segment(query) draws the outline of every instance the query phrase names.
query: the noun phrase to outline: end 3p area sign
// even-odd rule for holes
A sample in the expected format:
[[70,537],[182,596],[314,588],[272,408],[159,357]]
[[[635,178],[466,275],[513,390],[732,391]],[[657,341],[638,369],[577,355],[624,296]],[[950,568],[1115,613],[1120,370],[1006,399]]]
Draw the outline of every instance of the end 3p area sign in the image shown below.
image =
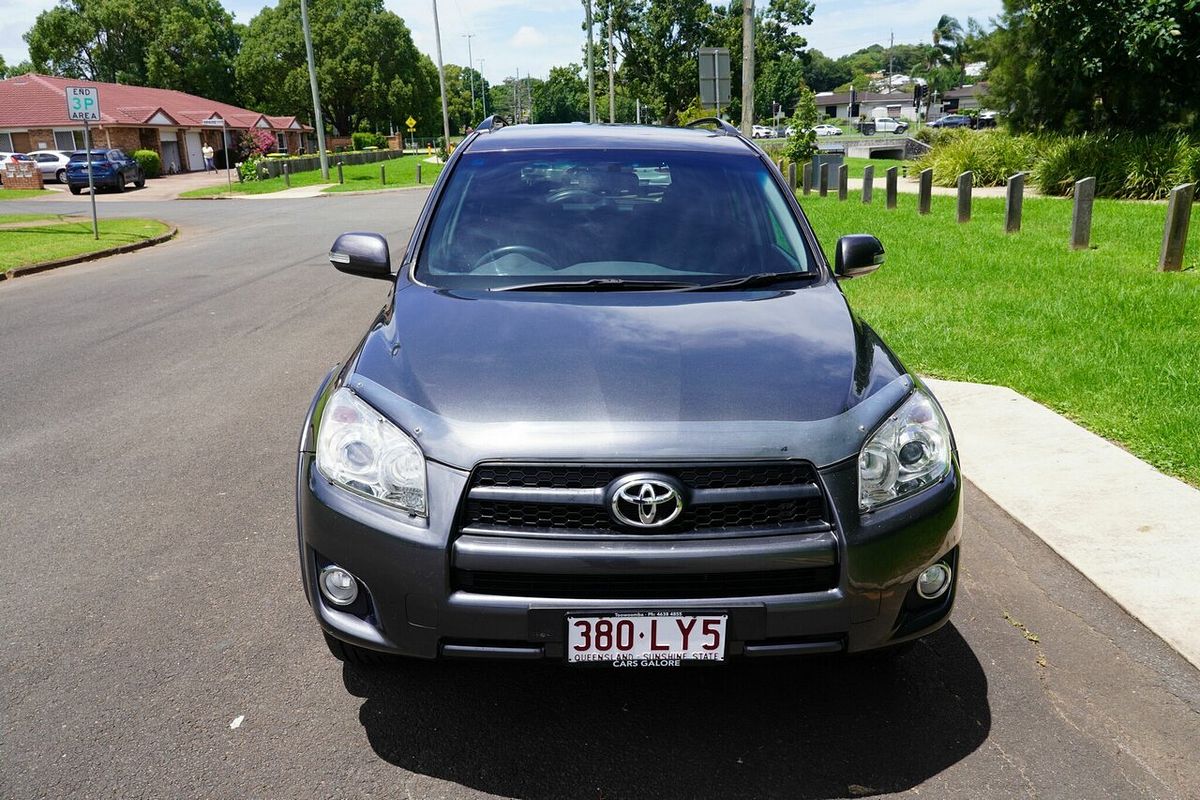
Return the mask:
[[65,87],[69,119],[73,121],[96,122],[101,122],[98,89],[90,87]]

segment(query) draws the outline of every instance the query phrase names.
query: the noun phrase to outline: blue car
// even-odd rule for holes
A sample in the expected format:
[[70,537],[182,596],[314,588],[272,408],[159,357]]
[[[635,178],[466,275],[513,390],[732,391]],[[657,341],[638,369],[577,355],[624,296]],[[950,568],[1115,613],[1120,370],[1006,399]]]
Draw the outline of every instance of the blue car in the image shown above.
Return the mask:
[[[107,187],[122,193],[128,183],[133,183],[138,189],[145,186],[145,175],[139,163],[119,149],[91,149],[92,181],[96,189]],[[67,184],[71,193],[77,195],[89,185],[88,170],[88,151],[80,151],[72,154],[67,165]]]

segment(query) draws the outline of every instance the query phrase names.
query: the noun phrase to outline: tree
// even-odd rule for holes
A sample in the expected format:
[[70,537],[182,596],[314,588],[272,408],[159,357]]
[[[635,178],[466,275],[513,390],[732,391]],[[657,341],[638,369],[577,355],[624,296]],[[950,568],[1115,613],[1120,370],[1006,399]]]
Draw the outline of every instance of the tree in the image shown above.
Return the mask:
[[1068,132],[1117,128],[1155,129],[1171,125],[1200,129],[1200,99],[1195,89],[1200,83],[1200,0],[1112,0],[1100,3],[1005,0],[1004,11],[989,47],[995,57],[989,71],[990,90],[997,107],[1008,109],[1010,124],[1021,130],[1042,129]]
[[708,44],[708,35],[713,9],[706,0],[620,0],[612,5],[614,36],[624,60],[622,66],[623,78],[633,86],[636,94],[661,106],[665,122],[674,123],[679,113],[696,94],[698,48]]
[[537,110],[537,121],[544,123],[558,123],[588,120],[587,84],[581,76],[582,68],[574,63],[564,67],[551,67],[547,80],[538,84],[533,91],[533,102]]
[[948,15],[942,15],[936,23],[932,32],[932,44],[941,52],[943,60],[948,63],[956,63],[961,55],[961,47],[963,36],[963,31],[961,25],[955,17]]
[[[410,113],[417,121],[422,135],[436,135],[441,129],[437,73],[428,57],[418,52],[403,19],[384,8],[382,0],[313,0],[308,7],[323,113],[327,122],[345,136],[364,124],[379,131],[400,126]],[[264,8],[249,24],[235,65],[245,104],[268,113],[310,117],[311,97],[298,0],[281,0],[277,6]]]
[[830,91],[840,85],[851,81],[853,74],[848,66],[841,60],[836,61],[826,56],[819,50],[811,50],[807,52],[803,72],[804,82],[815,91]]
[[783,150],[784,156],[793,163],[802,163],[812,158],[818,151],[815,128],[819,117],[814,94],[808,87],[802,85],[796,109],[789,123],[792,131]]
[[147,44],[145,56],[146,82],[149,86],[177,89],[209,98],[229,102],[237,101],[234,63],[240,44],[240,35],[231,16],[217,0],[178,0],[173,4],[164,4],[152,37]]

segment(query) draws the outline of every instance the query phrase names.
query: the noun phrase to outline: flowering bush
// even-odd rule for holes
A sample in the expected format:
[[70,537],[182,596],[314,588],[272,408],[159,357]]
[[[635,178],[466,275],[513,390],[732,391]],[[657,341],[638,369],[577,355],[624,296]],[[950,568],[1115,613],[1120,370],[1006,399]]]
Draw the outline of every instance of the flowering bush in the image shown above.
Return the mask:
[[241,143],[241,148],[251,160],[274,151],[277,145],[275,135],[270,131],[259,128],[252,128],[243,135]]

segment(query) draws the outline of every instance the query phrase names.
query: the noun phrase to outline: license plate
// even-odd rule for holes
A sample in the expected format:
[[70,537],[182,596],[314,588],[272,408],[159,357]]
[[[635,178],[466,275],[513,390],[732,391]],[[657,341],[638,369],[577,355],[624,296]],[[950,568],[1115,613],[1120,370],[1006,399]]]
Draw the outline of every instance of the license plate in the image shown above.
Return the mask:
[[677,666],[686,661],[724,661],[727,615],[688,615],[664,613],[660,614],[633,614],[567,618],[567,663],[605,663],[620,667]]

